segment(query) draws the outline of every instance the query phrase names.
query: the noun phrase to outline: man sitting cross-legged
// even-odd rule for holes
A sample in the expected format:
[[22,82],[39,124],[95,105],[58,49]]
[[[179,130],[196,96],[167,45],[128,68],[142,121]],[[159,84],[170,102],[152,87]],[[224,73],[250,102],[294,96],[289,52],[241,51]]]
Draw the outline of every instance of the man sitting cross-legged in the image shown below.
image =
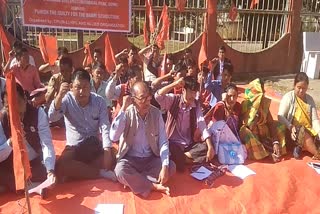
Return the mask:
[[[65,120],[67,144],[58,161],[56,167],[58,179],[66,178],[87,179],[93,179],[101,177],[108,178],[116,180],[114,173],[108,170],[112,168],[113,163],[112,144],[109,138],[109,131],[110,125],[106,109],[106,103],[102,97],[91,92],[90,83],[90,77],[89,73],[82,69],[77,69],[73,74],[71,80],[72,82],[70,86],[66,81],[61,84],[59,92],[50,106],[48,114],[51,121],[58,121],[63,115]],[[99,131],[101,130],[103,146],[98,138]],[[104,154],[104,167],[99,161]],[[69,87],[71,90],[69,93]]]
[[[54,168],[55,170],[55,152],[53,144],[47,116],[42,108],[35,108],[28,102],[26,93],[23,89],[21,85],[17,84],[16,86],[18,111],[22,125],[23,137],[23,141],[26,145],[31,168],[32,176],[31,180],[34,187],[38,182],[42,182],[51,176],[51,180],[55,182],[56,178]],[[2,96],[4,101],[4,109],[3,107],[0,127],[0,186],[5,186],[10,191],[15,192],[15,184],[13,164],[14,159],[12,149],[11,136],[11,130],[9,114],[8,95],[6,91]],[[45,197],[45,191],[41,191],[41,195]]]
[[165,132],[163,119],[160,110],[150,104],[151,98],[151,91],[145,82],[136,82],[131,89],[132,97],[125,96],[120,112],[113,122],[111,127],[110,134],[110,139],[117,142],[120,138],[119,149],[117,156],[118,161],[115,168],[115,172],[119,182],[130,188],[135,194],[139,194],[143,197],[147,197],[152,190],[163,192],[168,195],[170,194],[169,188],[163,185],[168,181],[168,178],[175,173],[175,164],[169,160],[169,155],[168,140]]
[[[168,135],[171,155],[171,159],[176,163],[177,171],[185,171],[185,162],[201,163],[207,161],[211,161],[214,156],[214,150],[210,139],[210,135],[207,129],[199,103],[196,99],[196,95],[199,88],[199,84],[195,78],[190,76],[183,78],[183,77],[157,91],[155,95],[155,98],[160,105],[162,109],[167,111],[166,131]],[[177,95],[169,93],[174,87],[183,87],[182,95]]]

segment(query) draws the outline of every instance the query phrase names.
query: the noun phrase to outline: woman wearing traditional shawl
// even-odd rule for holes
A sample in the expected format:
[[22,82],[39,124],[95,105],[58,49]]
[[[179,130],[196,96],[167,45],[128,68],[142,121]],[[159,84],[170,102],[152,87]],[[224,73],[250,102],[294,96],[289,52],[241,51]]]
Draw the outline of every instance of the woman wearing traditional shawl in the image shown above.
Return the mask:
[[280,156],[286,153],[285,146],[285,137],[282,130],[284,130],[284,126],[274,121],[271,114],[269,110],[271,100],[264,96],[264,89],[263,84],[260,79],[256,79],[250,82],[248,87],[245,91],[244,101],[242,103],[242,111],[241,116],[243,124],[240,130],[240,137],[242,141],[245,145],[247,150],[249,159],[259,160],[264,158],[268,156],[272,157],[274,162],[280,161]]
[[236,85],[232,83],[231,82],[228,86],[227,84],[224,94],[225,98],[221,101],[219,101],[205,116],[205,120],[209,127],[215,122],[217,121],[224,120],[235,135],[236,136],[238,135],[239,129],[239,119],[241,112],[241,104],[237,101],[238,95],[238,89]]
[[318,117],[315,103],[312,97],[306,93],[308,88],[309,82],[308,76],[305,73],[301,72],[295,76],[294,85],[294,90],[289,92],[284,95],[281,101],[278,114],[278,120],[287,127],[287,132],[286,138],[287,142],[294,143],[295,147],[293,153],[294,157],[298,159],[300,157],[300,153],[303,149],[309,151],[313,155],[313,159],[320,159],[320,151],[317,147],[316,138],[320,136],[320,122]]

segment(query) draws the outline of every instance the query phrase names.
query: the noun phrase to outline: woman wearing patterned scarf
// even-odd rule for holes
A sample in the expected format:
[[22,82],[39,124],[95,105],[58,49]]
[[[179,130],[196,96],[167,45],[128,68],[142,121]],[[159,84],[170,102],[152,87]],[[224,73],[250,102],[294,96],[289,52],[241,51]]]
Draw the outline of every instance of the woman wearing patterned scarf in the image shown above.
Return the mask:
[[242,121],[242,125],[240,129],[240,137],[242,141],[245,145],[247,150],[249,159],[258,160],[271,156],[274,162],[280,161],[280,156],[286,153],[285,144],[285,137],[282,131],[286,128],[279,123],[273,120],[272,116],[269,109],[271,100],[264,96],[264,87],[263,83],[260,79],[256,79],[250,82],[248,87],[245,91],[245,95],[244,100],[241,105],[242,105],[242,111],[241,115]]

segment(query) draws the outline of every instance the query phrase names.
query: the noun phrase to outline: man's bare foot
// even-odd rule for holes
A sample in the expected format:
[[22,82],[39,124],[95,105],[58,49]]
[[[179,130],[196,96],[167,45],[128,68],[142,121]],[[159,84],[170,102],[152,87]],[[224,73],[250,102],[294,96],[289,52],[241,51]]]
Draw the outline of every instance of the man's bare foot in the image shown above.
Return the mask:
[[162,185],[163,184],[160,184],[152,183],[153,187],[153,190],[158,191],[164,193],[169,196],[170,196],[170,188]]

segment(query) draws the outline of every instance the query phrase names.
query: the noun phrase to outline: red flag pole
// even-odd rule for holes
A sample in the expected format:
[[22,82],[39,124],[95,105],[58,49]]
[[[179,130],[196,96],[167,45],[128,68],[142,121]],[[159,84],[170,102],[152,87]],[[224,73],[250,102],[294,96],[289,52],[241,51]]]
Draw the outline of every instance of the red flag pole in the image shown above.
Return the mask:
[[31,207],[29,198],[29,194],[27,188],[27,182],[31,176],[31,172],[29,159],[26,146],[24,142],[24,132],[21,126],[21,121],[20,116],[18,110],[17,101],[17,97],[16,84],[15,77],[11,71],[6,76],[6,82],[7,96],[9,108],[9,115],[11,131],[12,146],[13,152],[13,165],[14,169],[15,185],[17,190],[24,189],[28,211],[29,214],[31,214]]
[[1,50],[1,54],[2,60],[4,63],[5,65],[6,61],[4,54],[4,48],[2,40],[0,42],[1,47],[0,45]]
[[29,194],[27,186],[27,180],[29,179],[25,178],[25,190],[24,188],[25,193],[25,197],[28,211],[28,214],[32,214],[30,200]]

